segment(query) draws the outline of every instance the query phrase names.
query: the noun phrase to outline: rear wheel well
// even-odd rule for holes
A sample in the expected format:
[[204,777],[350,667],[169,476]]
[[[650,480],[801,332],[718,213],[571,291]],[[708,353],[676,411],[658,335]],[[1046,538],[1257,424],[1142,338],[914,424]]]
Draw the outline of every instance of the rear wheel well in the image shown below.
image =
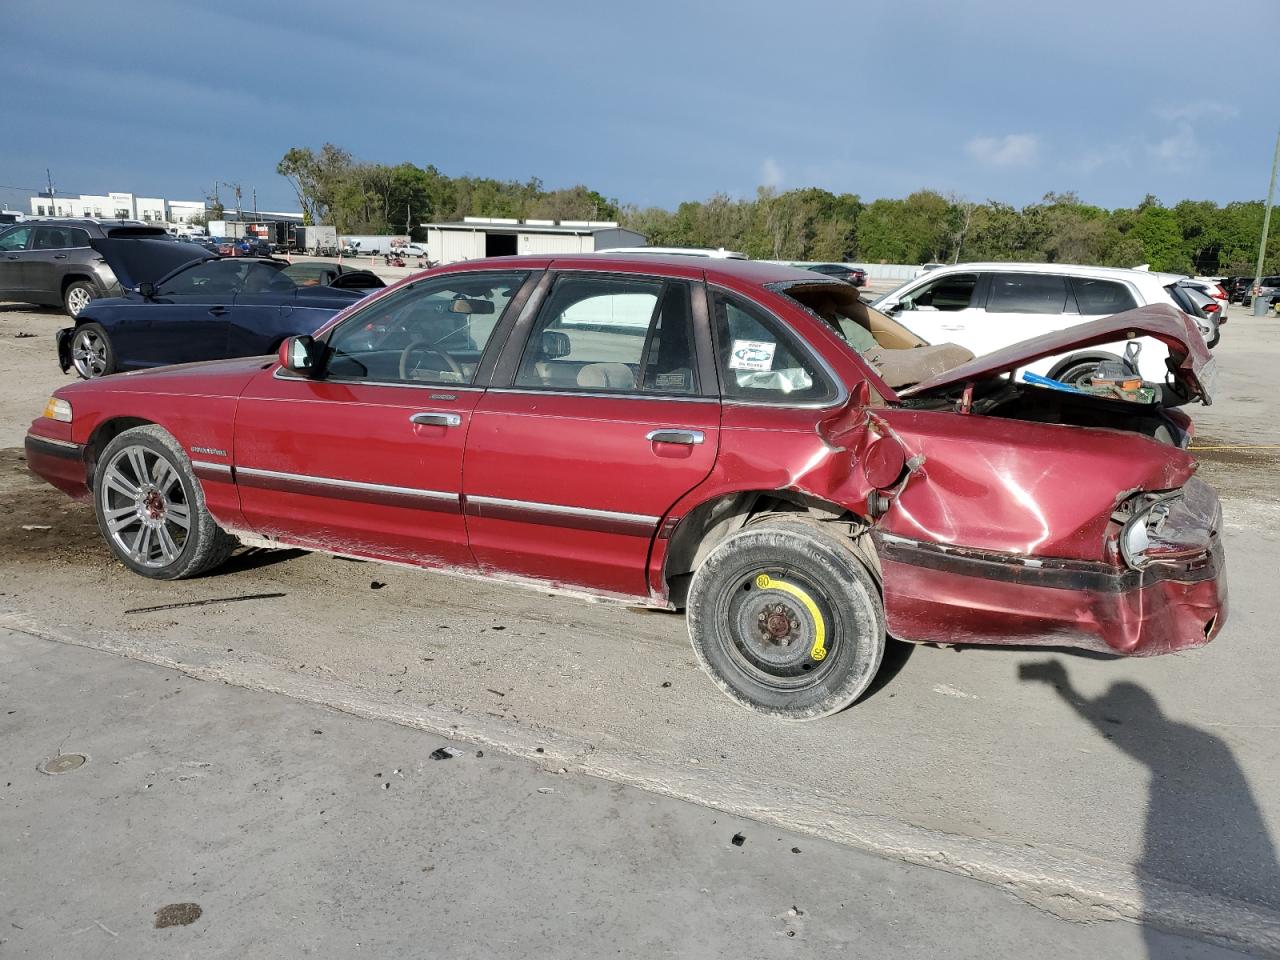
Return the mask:
[[92,487],[99,455],[114,438],[124,431],[140,426],[154,425],[152,421],[134,417],[118,417],[103,422],[95,428],[85,448],[85,459],[88,485]]
[[877,581],[880,575],[878,558],[869,537],[862,536],[869,528],[866,520],[852,511],[837,504],[794,491],[778,490],[767,491],[757,490],[727,494],[699,505],[683,517],[671,537],[665,557],[663,574],[670,602],[677,608],[683,607],[693,575],[709,555],[719,544],[745,526],[778,516],[802,516],[816,521],[840,526]]
[[85,282],[90,284],[95,290],[99,290],[99,286],[90,275],[84,274],[68,274],[62,278],[60,290],[62,296],[65,298],[68,289],[73,283],[80,282]]

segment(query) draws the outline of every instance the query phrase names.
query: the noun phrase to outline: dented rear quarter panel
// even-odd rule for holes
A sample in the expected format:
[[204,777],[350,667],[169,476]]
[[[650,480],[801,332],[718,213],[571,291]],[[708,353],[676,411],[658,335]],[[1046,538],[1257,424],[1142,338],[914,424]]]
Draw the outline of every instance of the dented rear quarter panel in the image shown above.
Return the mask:
[[880,530],[906,538],[1032,557],[1104,560],[1104,541],[1114,506],[1134,491],[1179,488],[1195,472],[1195,459],[1183,451],[1129,432],[1037,423],[957,413],[887,409],[878,413],[900,436],[910,455],[922,455],[925,459],[880,522]]

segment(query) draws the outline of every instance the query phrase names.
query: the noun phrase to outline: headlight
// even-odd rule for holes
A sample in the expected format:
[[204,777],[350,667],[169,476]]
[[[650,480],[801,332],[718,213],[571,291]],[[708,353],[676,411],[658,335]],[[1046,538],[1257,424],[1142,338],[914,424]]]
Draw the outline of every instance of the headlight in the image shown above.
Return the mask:
[[67,400],[55,397],[51,397],[47,402],[43,412],[43,416],[60,422],[72,423],[73,416],[71,404]]
[[1143,494],[1129,502],[1133,512],[1120,534],[1120,548],[1126,563],[1134,569],[1141,570],[1153,563],[1176,563],[1202,555],[1211,550],[1220,526],[1221,514],[1218,499],[1210,485],[1194,477],[1179,491]]

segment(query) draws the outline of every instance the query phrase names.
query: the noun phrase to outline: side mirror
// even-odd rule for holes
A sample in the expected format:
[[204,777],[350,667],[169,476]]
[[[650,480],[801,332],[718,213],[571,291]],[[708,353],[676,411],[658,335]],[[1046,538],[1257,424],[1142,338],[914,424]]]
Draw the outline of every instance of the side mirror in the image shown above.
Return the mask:
[[136,289],[138,294],[144,298],[149,300],[154,298],[156,291],[155,284],[150,281],[143,281],[138,284]]
[[318,372],[322,348],[310,335],[288,337],[281,343],[278,354],[278,361],[283,368],[306,377],[314,377]]

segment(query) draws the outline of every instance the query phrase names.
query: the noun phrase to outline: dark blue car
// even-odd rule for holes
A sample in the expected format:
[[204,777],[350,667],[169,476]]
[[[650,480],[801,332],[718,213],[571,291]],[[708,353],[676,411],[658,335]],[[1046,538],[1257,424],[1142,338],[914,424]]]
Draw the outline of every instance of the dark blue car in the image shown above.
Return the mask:
[[77,316],[75,326],[57,332],[59,365],[88,379],[123,371],[180,363],[273,353],[285,337],[312,333],[340,310],[386,284],[370,272],[337,269],[319,272],[268,258],[221,258],[194,244],[135,239],[93,241],[93,246],[110,265],[124,291],[121,297],[94,300]]

